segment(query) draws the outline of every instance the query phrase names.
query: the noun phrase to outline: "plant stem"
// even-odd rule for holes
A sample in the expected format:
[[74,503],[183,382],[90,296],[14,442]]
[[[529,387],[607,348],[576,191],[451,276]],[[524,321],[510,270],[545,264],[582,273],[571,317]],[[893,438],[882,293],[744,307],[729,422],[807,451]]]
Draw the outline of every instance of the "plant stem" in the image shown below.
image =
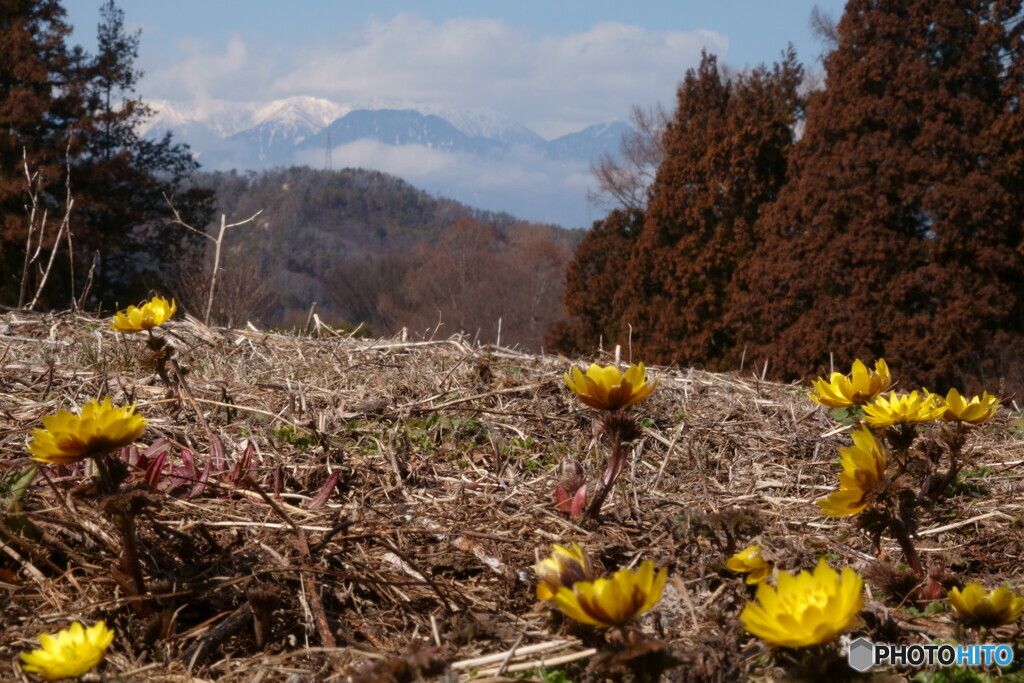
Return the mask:
[[[135,529],[134,515],[128,512],[117,515],[118,521],[125,541],[125,545],[120,558],[121,569],[126,572],[134,583],[138,598],[144,598],[146,592],[144,579],[139,558],[138,545]],[[151,612],[148,599],[142,599],[137,603],[133,603],[133,607],[137,604],[136,611],[145,616]]]
[[92,460],[96,467],[97,471],[99,488],[101,492],[110,494],[116,492],[116,487],[105,461],[105,454],[102,453],[92,456]]
[[894,517],[890,520],[889,527],[890,532],[901,548],[905,556],[910,567],[919,577],[924,578],[925,574],[918,554],[915,549],[907,529],[901,520]]
[[588,508],[586,516],[590,519],[596,519],[605,499],[610,492],[623,467],[623,454],[621,434],[618,430],[612,430],[608,433],[612,446],[612,453],[601,479],[594,499]]
[[947,427],[945,433],[945,441],[948,447],[950,466],[948,471],[939,483],[931,497],[934,503],[938,500],[955,480],[962,466],[959,457],[966,440],[967,428],[964,424],[958,422],[952,427]]
[[937,502],[938,500],[954,481],[960,470],[961,465],[957,459],[955,450],[951,450],[949,454],[950,462],[950,468],[946,474],[939,483],[931,497],[933,502]]

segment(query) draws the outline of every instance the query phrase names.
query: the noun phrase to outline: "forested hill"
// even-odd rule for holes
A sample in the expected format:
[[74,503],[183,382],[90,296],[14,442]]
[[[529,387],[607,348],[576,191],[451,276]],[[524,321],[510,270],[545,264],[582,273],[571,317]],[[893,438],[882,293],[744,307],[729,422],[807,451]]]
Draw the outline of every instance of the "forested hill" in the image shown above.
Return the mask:
[[[496,341],[499,317],[502,322],[502,342],[538,348],[546,330],[561,315],[565,268],[583,232],[522,222],[508,215],[478,211],[451,200],[435,198],[388,174],[360,169],[321,171],[291,166],[258,173],[198,173],[195,182],[214,191],[228,223],[241,221],[262,210],[254,222],[227,230],[222,261],[224,269],[213,316],[225,324],[244,324],[247,318],[273,327],[303,323],[312,302],[317,301],[324,322],[367,325],[376,334],[390,334],[406,326],[415,333],[442,323],[442,333],[479,332],[483,341]],[[184,273],[177,295],[192,308],[202,310],[207,275],[193,267],[193,274]]]

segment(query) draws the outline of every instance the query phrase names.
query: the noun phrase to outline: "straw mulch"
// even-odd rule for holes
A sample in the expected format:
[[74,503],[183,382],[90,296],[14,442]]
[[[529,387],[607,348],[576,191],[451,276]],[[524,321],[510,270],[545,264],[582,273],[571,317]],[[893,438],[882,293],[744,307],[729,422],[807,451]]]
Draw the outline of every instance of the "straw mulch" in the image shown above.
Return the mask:
[[[9,505],[12,480],[29,464],[24,447],[43,416],[108,394],[118,404],[135,403],[150,422],[139,444],[122,456],[142,465],[166,450],[168,467],[183,467],[182,450],[192,453],[199,470],[214,462],[206,487],[168,477],[147,484],[144,470],[131,467],[115,501],[91,491],[85,471],[44,467],[0,525],[0,679],[25,680],[17,655],[74,620],[103,620],[118,632],[102,672],[126,680],[324,681],[337,680],[597,680],[619,676],[601,665],[602,634],[568,622],[535,600],[532,564],[556,543],[580,542],[606,572],[650,558],[671,575],[661,603],[639,621],[640,630],[684,663],[667,675],[670,680],[731,680],[780,676],[803,665],[799,654],[772,651],[743,631],[738,615],[753,592],[723,562],[744,546],[759,542],[781,570],[811,569],[820,556],[862,571],[872,592],[861,633],[879,642],[957,639],[950,612],[893,598],[884,585],[904,560],[897,546],[884,536],[879,549],[847,520],[824,517],[813,502],[836,488],[838,451],[850,438],[799,386],[765,382],[750,373],[713,374],[691,369],[649,368],[661,385],[637,410],[644,432],[598,524],[582,527],[555,512],[552,496],[564,457],[575,454],[595,477],[608,450],[592,436],[592,414],[563,385],[568,359],[472,345],[464,339],[355,339],[321,326],[304,335],[207,328],[183,316],[168,325],[188,387],[175,395],[155,373],[143,336],[116,335],[101,318],[13,311],[0,316],[0,496]],[[1007,582],[1024,589],[1021,472],[1024,454],[1018,419],[1006,408],[970,438],[975,460],[952,494],[920,521],[919,551],[946,584]],[[134,509],[146,595],[128,596],[118,561],[125,543],[109,511],[121,505]],[[257,646],[253,612],[269,616],[269,638]],[[1019,641],[1020,631],[1004,627],[992,639]]]

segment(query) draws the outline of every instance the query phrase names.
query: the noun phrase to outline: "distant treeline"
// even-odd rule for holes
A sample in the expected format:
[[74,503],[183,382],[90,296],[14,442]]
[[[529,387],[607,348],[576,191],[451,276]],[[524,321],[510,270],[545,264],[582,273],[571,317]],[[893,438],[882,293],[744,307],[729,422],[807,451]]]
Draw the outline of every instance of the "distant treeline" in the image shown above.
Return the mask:
[[[546,332],[561,315],[565,267],[584,232],[522,222],[507,215],[477,211],[450,200],[435,198],[399,179],[380,172],[357,169],[323,171],[295,167],[256,173],[197,173],[195,183],[218,196],[219,210],[232,222],[262,212],[253,222],[227,232],[222,260],[222,276],[213,311],[214,322],[243,325],[248,319],[271,327],[304,324],[312,301],[318,303],[319,316],[327,323],[355,326],[361,323],[374,334],[392,334],[404,327],[417,334],[440,327],[439,335],[464,331],[486,342],[497,342],[500,319],[501,343],[539,349]],[[211,262],[208,249],[202,259],[186,260],[178,275],[175,293],[186,307],[200,311],[205,303]]]

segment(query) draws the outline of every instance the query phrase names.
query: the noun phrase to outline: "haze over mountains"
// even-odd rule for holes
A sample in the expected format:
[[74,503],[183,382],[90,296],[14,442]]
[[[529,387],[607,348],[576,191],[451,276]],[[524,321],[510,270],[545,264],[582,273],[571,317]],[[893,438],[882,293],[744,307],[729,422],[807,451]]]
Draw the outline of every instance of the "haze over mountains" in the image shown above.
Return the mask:
[[572,227],[586,227],[603,214],[586,200],[587,191],[594,186],[589,165],[605,152],[616,153],[622,134],[631,130],[621,121],[599,123],[549,141],[525,127],[486,109],[460,109],[439,105],[400,103],[337,104],[326,99],[300,96],[264,104],[215,101],[192,104],[149,100],[156,112],[144,131],[149,136],[171,131],[178,140],[188,143],[205,170],[261,170],[282,166],[305,165],[315,169],[357,167],[383,171],[399,177],[431,193],[491,211],[506,212],[523,219]]

